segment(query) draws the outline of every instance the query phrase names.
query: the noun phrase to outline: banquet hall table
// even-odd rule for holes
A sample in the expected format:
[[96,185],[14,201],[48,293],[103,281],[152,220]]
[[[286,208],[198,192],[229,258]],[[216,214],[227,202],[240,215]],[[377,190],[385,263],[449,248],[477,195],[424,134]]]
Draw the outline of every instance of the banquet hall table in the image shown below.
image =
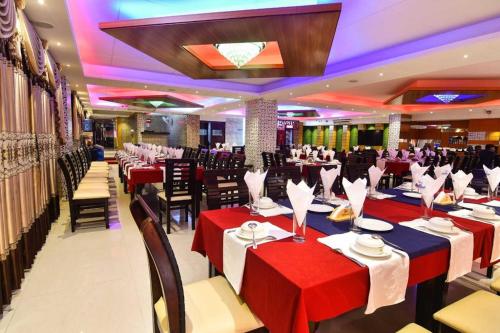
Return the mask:
[[[349,311],[366,305],[369,291],[369,273],[367,268],[361,267],[316,240],[327,235],[308,225],[304,244],[296,243],[289,238],[260,245],[257,250],[248,247],[242,286],[240,295],[271,332],[307,332],[309,322],[317,322],[338,316]],[[419,284],[417,291],[417,312],[416,321],[424,326],[431,328],[434,324],[432,314],[442,306],[442,292],[448,267],[449,253],[449,244],[436,236],[441,245],[436,247],[436,241],[423,243],[430,246],[410,255],[410,262],[408,286]],[[289,216],[277,216],[266,218],[259,216],[250,216],[247,207],[221,209],[201,212],[191,249],[206,256],[219,272],[223,272],[223,234],[225,229],[237,227],[249,220],[266,221],[291,232],[292,221]],[[392,209],[378,209],[379,201],[365,204],[365,214],[372,214],[377,210],[379,214],[390,213],[388,221],[394,223],[417,218],[419,213],[406,210],[409,205],[383,200],[391,206],[398,206],[405,214],[399,220]],[[407,231],[414,236],[423,237],[421,232]],[[325,225],[335,225],[322,216]],[[412,241],[411,246],[419,246],[420,242]],[[308,219],[314,214],[310,213]]]
[[388,174],[392,173],[396,176],[400,177],[404,175],[406,173],[410,171],[410,167],[411,163],[410,161],[387,160],[385,163],[385,167],[386,171],[384,171]]

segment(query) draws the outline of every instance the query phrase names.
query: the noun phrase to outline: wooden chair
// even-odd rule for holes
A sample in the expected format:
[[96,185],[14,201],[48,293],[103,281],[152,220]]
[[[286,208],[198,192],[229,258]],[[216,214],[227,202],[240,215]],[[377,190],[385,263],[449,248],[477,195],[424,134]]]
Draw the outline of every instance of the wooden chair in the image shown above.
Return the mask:
[[182,158],[190,158],[192,150],[192,148],[188,147],[183,147],[183,151]]
[[287,154],[286,156],[285,153],[276,153],[274,154],[274,158],[276,165],[276,167],[282,167],[287,165],[286,158]]
[[199,151],[200,150],[196,148],[192,148],[191,151],[190,156],[187,158],[196,159],[198,158]]
[[244,154],[245,152],[245,146],[233,146],[232,149],[232,153],[235,154]]
[[242,206],[249,202],[248,189],[243,177],[247,173],[247,168],[240,168],[238,169],[207,170],[204,175],[204,182],[207,193],[207,206],[209,210],[218,209],[224,206],[232,206],[235,204]]
[[[70,210],[71,224],[71,229],[74,233],[79,218],[87,218],[103,216],[106,229],[109,229],[109,199],[110,197],[109,188],[103,184],[98,187],[96,184],[88,188],[83,188],[79,186],[74,186],[76,176],[71,169],[70,163],[63,156],[57,160],[65,180]],[[96,208],[103,208],[103,213],[93,211],[88,213],[88,209],[93,209]]]
[[196,190],[195,185],[196,179],[196,161],[193,159],[166,159],[165,174],[164,192],[159,193],[159,220],[162,221],[162,213],[165,212],[167,221],[167,233],[171,232],[171,210],[184,209],[185,213],[185,221],[188,222],[188,211],[191,211],[192,230],[195,230],[195,224]]
[[230,168],[235,169],[244,168],[245,166],[246,156],[243,154],[233,154],[231,158],[230,164]]
[[271,198],[275,201],[280,199],[287,198],[286,187],[288,180],[291,179],[296,185],[302,180],[301,175],[300,167],[296,166],[285,166],[283,167],[273,167],[268,169],[268,171],[265,182],[266,195]]
[[[316,188],[315,192],[322,192],[323,186],[320,174],[322,168],[329,170],[333,168],[340,168],[340,165],[325,165],[323,166],[309,166],[309,168],[306,181],[309,187],[311,187],[316,184]],[[341,178],[340,173],[335,180],[332,186],[332,191],[336,194],[341,194]]]
[[218,168],[217,167],[217,151],[210,151],[208,155],[207,160],[205,167],[205,168],[209,170]]
[[250,310],[235,293],[225,278],[220,276],[200,281],[183,286],[177,262],[168,238],[160,224],[154,222],[149,218],[142,223],[138,223],[144,242],[147,251],[151,283],[151,292],[153,308],[153,325],[155,333],[225,332],[265,332],[262,323]]
[[206,167],[207,163],[208,156],[209,152],[208,148],[201,148],[197,159],[198,163],[198,166]]
[[372,164],[364,163],[357,163],[351,164],[347,163],[345,171],[346,171],[346,175],[348,180],[352,182],[359,178],[368,178],[368,170],[371,165]]
[[216,169],[227,169],[229,168],[231,163],[232,153],[230,152],[222,151],[224,152],[219,152],[217,156],[216,167]]
[[275,167],[276,165],[276,164],[273,153],[269,152],[261,152],[263,163],[264,168]]

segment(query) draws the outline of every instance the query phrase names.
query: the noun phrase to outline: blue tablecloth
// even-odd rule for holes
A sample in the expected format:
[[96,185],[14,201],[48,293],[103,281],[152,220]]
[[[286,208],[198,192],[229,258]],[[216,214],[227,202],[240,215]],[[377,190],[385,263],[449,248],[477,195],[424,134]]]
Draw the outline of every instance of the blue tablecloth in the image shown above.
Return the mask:
[[[399,246],[412,258],[416,257],[450,247],[449,241],[442,237],[435,236],[407,227],[392,223],[394,229],[387,232],[376,232],[387,240]],[[317,213],[309,212],[307,215],[307,226],[325,234],[330,235],[344,233],[349,231],[349,222],[332,222],[326,218],[328,214],[324,213]],[[291,204],[287,199],[279,202],[285,206],[291,208]],[[375,218],[365,213],[364,218]],[[363,233],[369,234],[374,233],[363,229]]]

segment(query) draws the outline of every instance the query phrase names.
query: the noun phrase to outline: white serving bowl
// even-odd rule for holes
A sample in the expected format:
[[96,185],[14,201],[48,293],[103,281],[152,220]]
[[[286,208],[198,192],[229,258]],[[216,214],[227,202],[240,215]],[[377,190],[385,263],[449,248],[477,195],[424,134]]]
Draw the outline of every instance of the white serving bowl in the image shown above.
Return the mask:
[[362,234],[357,237],[355,243],[355,247],[359,250],[363,252],[376,255],[377,254],[382,254],[385,245],[383,241],[380,239],[373,238],[371,235],[367,234]]
[[454,226],[453,222],[451,220],[438,217],[434,217],[429,220],[429,223],[433,229],[447,231],[452,231]]
[[267,236],[268,232],[267,228],[266,227],[263,223],[256,221],[247,221],[241,225],[239,232],[240,236],[247,238],[252,238],[252,229],[248,226],[251,222],[256,224],[258,225],[254,228],[255,238],[263,238]]
[[477,195],[477,192],[475,191],[476,190],[470,187],[466,187],[468,188],[465,188],[464,193],[466,195],[470,195],[472,196]]

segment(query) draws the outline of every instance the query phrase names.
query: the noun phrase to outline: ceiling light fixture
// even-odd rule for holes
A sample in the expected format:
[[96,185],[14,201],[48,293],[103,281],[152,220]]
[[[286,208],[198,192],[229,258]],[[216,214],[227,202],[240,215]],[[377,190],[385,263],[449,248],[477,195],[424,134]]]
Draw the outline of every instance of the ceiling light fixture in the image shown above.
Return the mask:
[[262,52],[266,45],[266,42],[251,42],[247,43],[236,43],[214,44],[215,47],[222,56],[223,56],[238,68],[238,69],[245,65]]
[[330,88],[330,84],[326,84],[326,88]]
[[380,77],[384,76],[384,74],[385,73],[381,72],[379,74]]
[[143,85],[145,86],[143,87],[147,89],[149,87],[147,85]]
[[466,59],[470,56],[468,54],[464,54],[463,57],[465,59]]
[[469,112],[472,112],[474,110],[470,109],[469,108]]
[[434,94],[433,96],[438,99],[442,101],[442,102],[447,104],[451,102],[456,99],[456,98],[460,96],[457,94]]
[[45,1],[43,0],[38,0],[38,4],[43,5],[45,4]]
[[66,67],[70,67],[71,65],[70,64],[66,64]]
[[293,94],[293,92],[289,92],[289,95],[292,96]]
[[58,46],[61,46],[61,42],[56,42],[57,47]]

